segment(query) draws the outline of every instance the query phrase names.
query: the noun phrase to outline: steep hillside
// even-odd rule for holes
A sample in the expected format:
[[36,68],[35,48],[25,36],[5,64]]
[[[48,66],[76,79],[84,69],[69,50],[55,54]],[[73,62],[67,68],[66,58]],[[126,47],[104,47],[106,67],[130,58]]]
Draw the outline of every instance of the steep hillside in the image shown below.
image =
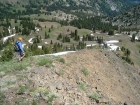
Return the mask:
[[21,62],[18,63],[14,61],[9,62],[0,64],[0,77],[1,95],[0,102],[5,104],[16,105],[22,104],[23,105],[53,105],[103,105],[107,104],[112,105],[140,105],[140,76],[137,69],[123,61],[119,58],[115,56],[113,52],[109,52],[104,50],[101,51],[97,50],[89,50],[85,50],[79,51],[58,57],[48,56],[47,55],[42,57],[40,56],[26,58]]
[[113,18],[113,24],[121,25],[123,28],[123,26],[126,27],[135,27],[140,28],[140,4],[136,5],[138,6],[135,6],[132,8],[128,10],[122,14]]
[[131,2],[140,3],[140,0],[130,0]]
[[60,10],[67,12],[75,11],[76,12],[81,12],[90,14],[99,15],[110,15],[122,12],[123,11],[135,4],[135,2],[131,2],[128,0],[125,1],[121,0],[24,0],[24,2],[21,0],[1,0],[2,3],[11,3],[21,5],[19,4],[24,5],[32,5],[34,7],[41,5],[45,10],[45,7],[47,11],[49,10],[53,11]]

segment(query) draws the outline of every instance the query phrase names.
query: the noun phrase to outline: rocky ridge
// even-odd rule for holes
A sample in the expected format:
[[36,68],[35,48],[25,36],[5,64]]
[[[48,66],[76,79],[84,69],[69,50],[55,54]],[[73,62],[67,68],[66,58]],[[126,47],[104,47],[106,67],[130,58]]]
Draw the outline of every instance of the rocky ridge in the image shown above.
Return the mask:
[[[95,50],[84,50],[69,54],[61,56],[61,60],[57,60],[53,61],[51,65],[37,66],[36,63],[38,61],[39,57],[34,58],[32,66],[28,67],[28,70],[16,71],[7,75],[3,72],[0,73],[0,83],[1,89],[4,93],[6,102],[12,105],[16,105],[19,103],[26,104],[23,102],[27,101],[29,105],[33,103],[35,99],[39,100],[41,105],[49,105],[49,101],[54,105],[102,105],[106,104],[113,105],[140,105],[140,82],[140,77],[136,68],[119,59],[113,52],[109,52],[104,50],[98,51],[100,50]],[[45,55],[43,59],[48,59]],[[20,91],[23,87],[25,91]]]

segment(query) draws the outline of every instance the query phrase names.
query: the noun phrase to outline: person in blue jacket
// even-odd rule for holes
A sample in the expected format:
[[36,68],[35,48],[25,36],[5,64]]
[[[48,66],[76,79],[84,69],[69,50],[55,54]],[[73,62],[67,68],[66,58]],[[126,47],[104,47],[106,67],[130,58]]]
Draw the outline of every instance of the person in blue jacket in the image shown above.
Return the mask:
[[19,61],[23,61],[21,60],[25,57],[25,53],[22,46],[22,39],[23,38],[19,37],[16,43],[18,44],[19,49],[18,53],[19,51],[20,56]]

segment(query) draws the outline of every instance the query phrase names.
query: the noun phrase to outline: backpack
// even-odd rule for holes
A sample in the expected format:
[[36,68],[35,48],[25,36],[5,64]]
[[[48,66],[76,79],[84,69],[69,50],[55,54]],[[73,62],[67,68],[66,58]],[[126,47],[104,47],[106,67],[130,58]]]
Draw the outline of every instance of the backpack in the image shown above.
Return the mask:
[[20,50],[19,47],[18,43],[20,42],[16,42],[14,46],[14,51],[17,52]]

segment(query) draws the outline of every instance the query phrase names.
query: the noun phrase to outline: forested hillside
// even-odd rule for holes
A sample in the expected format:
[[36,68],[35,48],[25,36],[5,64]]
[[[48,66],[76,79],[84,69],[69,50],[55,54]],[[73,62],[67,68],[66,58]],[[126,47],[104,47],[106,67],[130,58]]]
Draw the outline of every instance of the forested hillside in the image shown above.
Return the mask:
[[103,1],[95,0],[75,0],[77,1],[73,0],[24,0],[24,2],[21,0],[1,0],[1,3],[7,4],[11,3],[9,4],[14,4],[15,6],[18,5],[18,6],[21,5],[21,7],[24,6],[30,6],[32,8],[36,8],[41,9],[41,8],[47,11],[61,10],[67,13],[73,13],[78,12],[91,14],[96,15],[111,15],[122,12],[123,11],[129,8],[136,3],[132,2],[128,1],[130,0],[122,1],[124,0],[101,0]]
[[[13,58],[12,57],[14,53],[12,48],[14,44],[18,37],[19,36],[23,37],[24,41],[23,43],[26,45],[24,48],[26,52],[26,56],[31,55],[47,54],[52,53],[61,52],[59,51],[78,50],[83,49],[87,46],[86,45],[85,41],[94,41],[98,43],[99,42],[100,44],[103,43],[103,37],[98,37],[90,36],[90,30],[92,30],[95,34],[96,30],[101,30],[101,32],[105,33],[107,32],[116,30],[118,28],[115,26],[113,26],[109,23],[103,23],[102,21],[102,17],[96,16],[98,17],[92,17],[86,18],[86,16],[83,16],[83,18],[74,16],[75,15],[64,14],[63,12],[57,11],[55,13],[50,11],[51,12],[44,11],[40,6],[42,5],[33,4],[31,1],[31,8],[30,5],[15,5],[7,3],[5,4],[1,3],[1,7],[0,16],[1,14],[0,21],[0,40],[1,38],[0,50],[4,50],[5,51],[1,52],[2,56],[1,61],[8,61]],[[4,41],[4,37],[5,38],[11,35],[12,35],[16,36],[8,39]],[[67,29],[63,29],[69,25],[74,26],[74,28],[68,27]],[[61,32],[52,32],[55,31],[59,30],[62,29],[64,30]],[[32,38],[32,42],[26,41]],[[60,16],[62,16],[66,19],[61,19]],[[47,23],[51,24],[50,25],[49,27]],[[43,44],[47,42],[47,45]],[[39,49],[38,46],[42,46]],[[12,56],[7,56],[10,54]],[[83,39],[80,38],[83,37]],[[22,8],[19,7],[21,6]]]
[[139,28],[140,26],[140,4],[136,5],[138,6],[135,6],[132,8],[128,10],[122,14],[111,19],[114,21],[112,21],[114,25],[115,23],[117,25],[118,24],[122,26],[123,27],[124,27]]
[[[93,10],[97,10],[92,8],[95,6],[90,6],[90,3],[97,6],[98,2],[101,6],[99,10],[103,7],[105,11],[104,4],[109,6],[117,8],[116,1],[109,0],[100,2],[94,1],[73,1],[68,0],[64,1],[58,0],[60,1],[48,1],[44,0],[40,1],[34,0],[27,0],[23,5],[22,1],[12,1],[12,4],[10,1],[4,2],[4,1],[0,3],[0,16],[1,14],[0,21],[0,47],[1,61],[7,61],[11,60],[14,53],[13,48],[15,42],[20,35],[23,39],[24,48],[26,52],[26,56],[33,55],[47,54],[59,52],[63,51],[80,50],[86,48],[88,44],[94,43],[95,44],[99,44],[99,48],[101,47],[100,45],[104,43],[106,39],[105,38],[107,34],[112,36],[118,32],[118,25],[122,24],[112,24],[112,18],[114,23],[117,19],[117,17],[104,19],[106,16],[95,16],[95,14],[84,12],[86,9]],[[138,28],[133,28],[121,27],[120,31],[132,30],[138,32]],[[140,7],[134,8],[133,11],[136,11]],[[119,2],[122,6],[124,2]],[[131,15],[135,17],[135,13]],[[118,11],[118,9],[114,9],[116,10],[111,11]],[[97,34],[101,34],[100,36]]]

